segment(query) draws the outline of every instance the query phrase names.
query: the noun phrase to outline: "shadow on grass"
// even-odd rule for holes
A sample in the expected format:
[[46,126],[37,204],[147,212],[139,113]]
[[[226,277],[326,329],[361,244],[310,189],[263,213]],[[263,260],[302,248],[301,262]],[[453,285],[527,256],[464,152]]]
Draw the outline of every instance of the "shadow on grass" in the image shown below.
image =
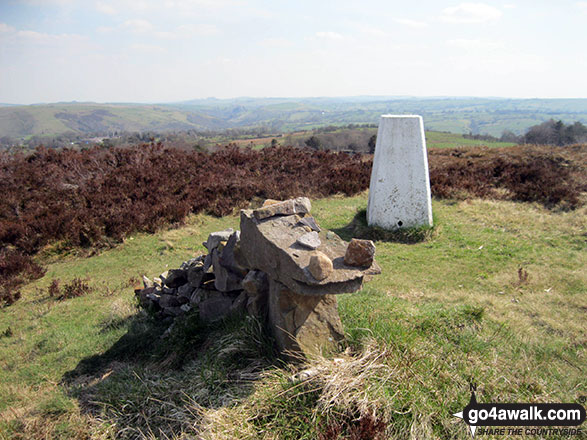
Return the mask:
[[366,213],[366,209],[360,209],[349,224],[341,228],[332,230],[347,242],[353,238],[366,239],[376,241],[394,242],[408,244],[415,244],[430,240],[435,236],[436,232],[435,228],[426,226],[411,228],[402,228],[395,230],[386,230],[382,228],[374,226],[372,227],[367,224]]
[[249,316],[236,315],[209,325],[200,321],[196,310],[175,320],[171,327],[143,313],[139,313],[116,325],[125,326],[128,331],[106,351],[81,360],[75,368],[62,376],[61,384],[69,396],[78,400],[81,411],[103,421],[107,425],[115,427],[116,438],[174,438],[183,434],[198,435],[202,408],[219,408],[233,403],[253,392],[255,383],[263,371],[279,364],[273,348],[273,342],[261,323]]

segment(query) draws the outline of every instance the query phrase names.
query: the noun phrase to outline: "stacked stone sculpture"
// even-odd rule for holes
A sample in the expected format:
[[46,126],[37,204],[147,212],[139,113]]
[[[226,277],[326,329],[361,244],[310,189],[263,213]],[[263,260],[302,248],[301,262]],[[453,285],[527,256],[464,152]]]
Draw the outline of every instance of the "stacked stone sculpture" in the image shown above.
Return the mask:
[[349,244],[332,232],[321,230],[314,218],[310,216],[311,204],[309,199],[302,197],[281,202],[268,199],[260,209],[241,211],[240,231],[228,230],[212,233],[204,244],[209,254],[185,262],[177,269],[168,271],[152,281],[144,277],[145,287],[136,291],[142,305],[162,318],[179,316],[197,307],[201,320],[209,322],[224,318],[232,313],[248,313],[266,321],[279,349],[290,357],[307,356],[336,345],[343,337],[344,333],[337,308],[336,294],[357,292],[361,288],[365,276],[380,273],[380,269],[374,261],[375,246],[370,240],[354,240]]

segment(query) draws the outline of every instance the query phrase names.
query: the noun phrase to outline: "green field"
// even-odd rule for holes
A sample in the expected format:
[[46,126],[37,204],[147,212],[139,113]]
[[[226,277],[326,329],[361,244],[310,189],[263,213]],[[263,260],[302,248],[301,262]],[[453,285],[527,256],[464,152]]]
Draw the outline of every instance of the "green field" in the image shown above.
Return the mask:
[[[192,318],[177,327],[168,340],[158,338],[165,329],[136,311],[132,288],[143,274],[154,276],[205,250],[200,244],[211,231],[238,226],[238,217],[191,216],[184,227],[131,236],[117,247],[89,257],[56,256],[49,249],[43,254],[49,261],[47,275],[23,288],[23,299],[0,311],[0,438],[181,438],[181,432],[209,439],[268,438],[275,439],[314,439],[328,426],[358,427],[353,418],[373,413],[386,429],[386,438],[470,439],[465,424],[451,416],[469,401],[469,381],[478,383],[478,399],[483,402],[575,402],[587,393],[585,378],[587,327],[585,322],[587,270],[585,247],[586,207],[570,212],[553,212],[532,204],[476,200],[433,202],[435,226],[419,242],[407,244],[397,241],[377,241],[376,259],[383,271],[359,293],[339,296],[339,310],[348,338],[336,362],[329,358],[312,360],[322,371],[315,381],[295,385],[286,380],[295,368],[276,359],[258,325],[249,319],[236,319],[205,329]],[[338,197],[313,201],[313,214],[323,228],[332,229],[345,239],[368,234],[361,212],[366,206],[366,194],[350,198]],[[76,276],[88,279],[94,293],[62,302],[48,297],[47,288],[54,278],[67,283]]]
[[163,133],[191,130],[213,130],[262,128],[265,133],[285,133],[297,131],[305,131],[327,126],[344,126],[350,124],[377,124],[382,114],[418,114],[423,116],[427,130],[460,133],[488,134],[499,137],[505,129],[521,135],[530,127],[551,119],[560,120],[569,123],[577,121],[587,124],[587,99],[548,99],[464,98],[450,97],[440,98],[342,97],[338,98],[241,98],[221,100],[209,99],[162,104],[144,104],[124,103],[110,104],[88,103],[61,103],[0,107],[0,137],[26,138],[32,136],[57,136],[64,133],[97,134],[107,135],[116,132],[140,132]]

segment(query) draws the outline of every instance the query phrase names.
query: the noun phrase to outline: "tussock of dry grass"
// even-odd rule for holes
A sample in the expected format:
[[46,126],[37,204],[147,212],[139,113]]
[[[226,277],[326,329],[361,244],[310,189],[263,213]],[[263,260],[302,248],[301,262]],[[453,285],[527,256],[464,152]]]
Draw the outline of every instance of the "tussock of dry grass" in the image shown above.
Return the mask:
[[[285,368],[272,370],[263,374],[254,395],[241,404],[233,407],[204,412],[202,439],[250,439],[295,438],[297,433],[309,436],[305,438],[334,439],[338,438],[365,439],[386,438],[385,433],[391,415],[388,397],[384,389],[402,378],[398,367],[389,362],[390,351],[380,343],[370,340],[359,353],[351,354],[349,349],[333,358],[318,357],[299,365],[295,371],[291,365]],[[300,423],[291,422],[305,412]]]

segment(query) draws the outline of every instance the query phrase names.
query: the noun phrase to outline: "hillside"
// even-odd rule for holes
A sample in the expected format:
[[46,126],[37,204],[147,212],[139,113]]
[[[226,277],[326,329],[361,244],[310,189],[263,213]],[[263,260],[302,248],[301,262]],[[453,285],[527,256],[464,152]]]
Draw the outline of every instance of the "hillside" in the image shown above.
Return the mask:
[[0,106],[0,137],[7,136],[20,138],[38,135],[52,136],[69,132],[109,134],[124,131],[131,132],[138,131],[163,132],[192,130],[221,130],[231,128],[263,127],[273,133],[310,129],[327,125],[347,125],[351,123],[377,123],[380,115],[388,113],[413,113],[423,115],[427,130],[444,131],[459,133],[483,133],[498,136],[506,129],[521,134],[529,127],[552,118],[569,122],[580,121],[587,124],[587,99],[526,99],[352,97],[348,98],[268,98],[208,99],[162,104],[117,104],[71,103],[44,104],[25,106]]
[[[56,257],[43,278],[27,286],[21,301],[0,312],[0,432],[10,439],[156,439],[196,437],[206,439],[337,439],[336,432],[356,432],[356,439],[373,439],[375,433],[387,433],[379,438],[404,440],[410,431],[417,438],[471,439],[465,424],[451,416],[469,401],[469,381],[479,384],[478,396],[486,402],[575,402],[587,393],[584,381],[586,327],[584,322],[586,282],[584,246],[585,211],[553,212],[532,204],[469,199],[464,201],[434,200],[435,230],[423,241],[411,244],[378,240],[376,259],[384,271],[359,293],[339,296],[339,310],[348,338],[337,357],[349,367],[344,378],[339,374],[340,362],[321,358],[311,365],[320,367],[321,375],[299,385],[288,380],[296,368],[276,360],[256,323],[247,319],[233,320],[204,329],[188,319],[165,339],[160,339],[165,328],[136,311],[132,286],[145,274],[152,277],[204,251],[201,244],[212,231],[238,227],[238,215],[217,218],[201,215],[190,217],[185,227],[160,230],[157,234],[135,234],[118,247],[88,258]],[[361,211],[366,207],[366,193],[352,198],[336,197],[314,201],[312,212],[322,227],[333,230],[346,239],[361,233]],[[85,278],[94,291],[84,296],[62,301],[50,297],[48,288],[54,279],[68,285],[74,277]],[[373,411],[377,418],[354,419],[365,410]]]
[[0,107],[0,136],[7,136],[19,138],[33,136],[52,136],[70,132],[79,133],[92,133],[111,134],[115,132],[138,132],[147,131],[160,132],[173,131],[219,129],[224,128],[224,122],[211,116],[193,111],[182,111],[169,106],[157,105],[122,104],[64,103],[24,106],[18,106]]

